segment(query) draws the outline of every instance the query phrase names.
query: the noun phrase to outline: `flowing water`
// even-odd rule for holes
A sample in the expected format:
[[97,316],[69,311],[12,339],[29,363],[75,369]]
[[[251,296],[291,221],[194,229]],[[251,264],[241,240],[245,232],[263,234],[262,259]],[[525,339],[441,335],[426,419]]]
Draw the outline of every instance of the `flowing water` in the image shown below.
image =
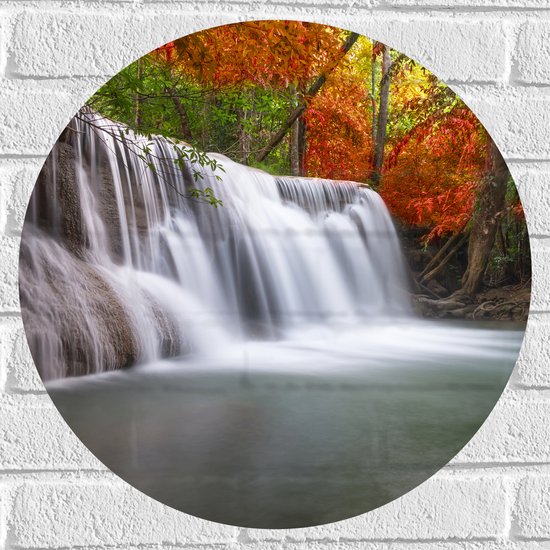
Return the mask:
[[[162,138],[145,139],[91,112],[81,112],[64,142],[56,145],[32,197],[22,241],[20,280],[22,309],[30,348],[51,396],[72,429],[105,464],[137,488],[175,508],[215,521],[259,527],[296,527],[336,521],[381,506],[422,482],[449,460],[475,432],[495,404],[517,358],[523,331],[513,327],[420,321],[412,315],[408,300],[407,275],[395,229],[379,195],[354,183],[272,176],[212,154],[219,167],[205,167],[189,159],[178,168],[178,156],[171,144]],[[194,186],[224,201],[218,208],[190,195]]]

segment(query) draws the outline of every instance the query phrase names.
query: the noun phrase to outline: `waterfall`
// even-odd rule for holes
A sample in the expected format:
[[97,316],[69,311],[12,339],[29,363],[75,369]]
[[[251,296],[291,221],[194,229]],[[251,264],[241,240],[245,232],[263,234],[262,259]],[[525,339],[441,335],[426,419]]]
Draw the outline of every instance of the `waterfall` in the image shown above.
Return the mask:
[[[333,326],[365,324],[384,318],[409,315],[406,271],[395,229],[380,195],[358,183],[298,177],[278,177],[237,163],[221,155],[211,154],[212,166],[203,166],[192,157],[182,164],[172,142],[158,136],[144,137],[91,111],[80,111],[56,144],[43,168],[30,201],[22,237],[20,275],[21,304],[29,345],[42,377],[48,379],[110,370],[167,356],[204,353],[237,340],[279,340],[313,325]],[[193,187],[212,194],[224,204],[217,208],[192,192]],[[192,151],[182,143],[180,151]]]

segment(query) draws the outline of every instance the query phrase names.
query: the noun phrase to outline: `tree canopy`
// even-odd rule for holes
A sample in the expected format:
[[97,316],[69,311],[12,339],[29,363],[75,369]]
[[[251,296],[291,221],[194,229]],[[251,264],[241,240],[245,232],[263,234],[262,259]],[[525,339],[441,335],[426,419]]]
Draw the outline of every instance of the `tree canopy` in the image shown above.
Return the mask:
[[[419,228],[425,243],[468,230],[491,164],[488,154],[491,144],[479,120],[452,90],[412,59],[380,43],[334,27],[297,21],[253,21],[209,29],[168,43],[128,66],[100,89],[89,101],[89,106],[144,133],[157,133],[186,142],[199,150],[222,153],[239,162],[256,166],[275,174],[289,174],[357,181],[371,186],[380,192],[396,219],[407,226]],[[504,219],[508,220],[504,234],[522,214],[515,187],[509,177]]]

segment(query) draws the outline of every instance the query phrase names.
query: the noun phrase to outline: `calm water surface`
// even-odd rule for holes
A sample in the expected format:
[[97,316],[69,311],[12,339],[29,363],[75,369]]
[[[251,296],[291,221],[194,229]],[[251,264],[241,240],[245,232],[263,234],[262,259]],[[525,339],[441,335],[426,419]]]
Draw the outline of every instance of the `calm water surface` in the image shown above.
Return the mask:
[[150,496],[187,513],[223,523],[266,528],[310,526],[339,520],[369,511],[392,500],[418,485],[449,461],[476,432],[498,399],[515,363],[523,335],[517,326],[432,323],[410,320],[343,330],[314,328],[279,342],[250,342],[200,355],[134,367],[129,370],[51,382],[46,387],[68,424],[97,457],[122,478]]

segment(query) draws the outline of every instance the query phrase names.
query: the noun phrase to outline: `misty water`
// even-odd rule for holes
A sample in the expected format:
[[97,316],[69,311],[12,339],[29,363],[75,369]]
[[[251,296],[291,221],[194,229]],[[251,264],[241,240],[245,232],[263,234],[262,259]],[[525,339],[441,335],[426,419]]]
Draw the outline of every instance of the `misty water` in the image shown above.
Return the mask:
[[309,337],[274,343],[255,342],[208,356],[154,363],[123,371],[51,382],[46,387],[60,411],[76,434],[108,467],[138,489],[179,510],[214,521],[254,527],[283,528],[321,524],[361,514],[393,500],[427,479],[456,454],[477,430],[500,395],[516,359],[523,332],[519,330],[503,330],[490,326],[386,321],[341,335],[313,329]]
[[[376,508],[415,487],[448,462],[476,432],[501,393],[517,359],[524,327],[488,323],[430,322],[417,318],[410,309],[407,271],[393,223],[380,196],[352,182],[271,176],[215,155],[222,169],[190,162],[175,171],[175,149],[161,137],[150,142],[93,113],[83,111],[65,142],[56,145],[33,194],[23,233],[20,274],[21,304],[29,346],[49,394],[71,428],[103,463],[141,491],[184,512],[220,522],[255,527],[300,527],[344,519]],[[188,196],[191,187],[210,189],[224,204],[217,208]],[[155,170],[146,170],[139,154],[147,142]]]

